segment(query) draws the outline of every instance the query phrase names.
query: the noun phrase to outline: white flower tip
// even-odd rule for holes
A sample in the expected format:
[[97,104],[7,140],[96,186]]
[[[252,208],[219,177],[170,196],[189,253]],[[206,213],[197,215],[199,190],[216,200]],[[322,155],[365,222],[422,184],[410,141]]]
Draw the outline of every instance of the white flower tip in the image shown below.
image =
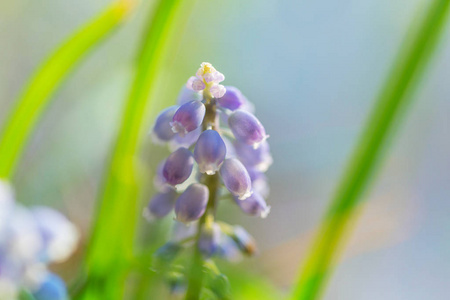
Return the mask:
[[260,217],[264,219],[265,218],[269,215],[271,208],[270,206],[267,206],[266,209],[261,212]]
[[265,135],[261,141],[253,144],[252,147],[253,145],[253,149],[258,149],[262,143],[266,141],[270,136],[271,135]]
[[204,172],[208,175],[213,175],[217,172],[214,170],[207,170]]
[[178,133],[180,137],[183,137],[188,133],[184,126],[180,123],[176,121],[174,121],[169,123],[173,132],[176,133]]
[[240,196],[238,196],[239,201],[240,200],[244,200],[251,196],[253,194],[253,190],[249,190],[251,191],[248,191],[244,194]]

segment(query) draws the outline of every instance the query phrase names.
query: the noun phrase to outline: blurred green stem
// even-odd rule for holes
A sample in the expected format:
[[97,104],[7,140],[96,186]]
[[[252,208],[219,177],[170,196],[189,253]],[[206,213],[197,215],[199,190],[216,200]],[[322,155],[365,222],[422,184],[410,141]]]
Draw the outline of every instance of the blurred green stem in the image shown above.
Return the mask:
[[292,299],[310,300],[320,298],[322,291],[343,246],[345,238],[349,233],[350,225],[356,221],[359,205],[377,166],[381,160],[384,148],[393,126],[406,104],[412,100],[413,90],[429,61],[446,21],[450,0],[434,0],[430,4],[423,21],[403,46],[382,90],[353,155],[341,181],[330,207],[307,257],[306,262],[294,291]]
[[172,36],[173,27],[177,24],[176,19],[182,0],[160,0],[152,11],[152,16],[149,20],[138,58],[136,74],[126,104],[118,135],[106,174],[103,190],[99,199],[97,216],[94,220],[93,232],[88,249],[86,265],[88,274],[88,282],[85,293],[89,295],[93,294],[110,299],[122,299],[126,279],[123,275],[132,259],[136,224],[139,184],[138,179],[139,161],[137,157],[139,146],[143,136],[146,112],[148,108],[155,100],[150,96],[154,89],[156,80],[166,58],[167,47]]
[[124,20],[134,6],[136,1],[134,0],[120,0],[113,3],[104,11],[76,32],[55,51],[42,65],[31,79],[18,100],[14,109],[6,123],[0,138],[0,178],[9,178],[13,176],[16,165],[31,134],[40,116],[49,102],[53,93],[70,72],[83,57],[85,55]]

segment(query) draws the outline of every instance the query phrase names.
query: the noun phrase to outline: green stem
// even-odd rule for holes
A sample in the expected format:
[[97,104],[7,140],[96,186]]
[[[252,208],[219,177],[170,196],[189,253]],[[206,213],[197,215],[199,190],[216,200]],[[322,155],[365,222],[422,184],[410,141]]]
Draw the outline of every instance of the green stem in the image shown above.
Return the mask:
[[20,96],[14,109],[6,123],[0,138],[0,178],[11,178],[13,174],[18,161],[29,138],[39,118],[50,101],[52,95],[69,73],[85,55],[123,21],[135,5],[136,0],[122,0],[115,2],[111,5],[103,12],[76,32],[56,50],[36,72]]
[[[199,221],[198,226],[195,245],[193,251],[193,255],[188,277],[188,288],[186,294],[185,300],[195,300],[199,299],[201,292],[203,280],[203,266],[204,262],[202,254],[199,249],[199,243],[202,229],[205,224],[211,224],[214,222],[217,200],[217,191],[219,187],[219,177],[217,173],[213,175],[204,175],[203,179],[209,190],[209,197],[206,211]],[[214,99],[205,95],[208,97],[205,104],[206,110],[204,121],[202,125],[204,131],[210,126],[214,129],[217,129],[217,122],[216,103]]]
[[423,72],[437,43],[446,21],[450,0],[435,0],[430,6],[424,20],[400,51],[393,69],[384,86],[373,111],[370,117],[335,195],[325,219],[321,225],[319,231],[307,257],[305,266],[294,291],[292,299],[319,299],[323,289],[344,244],[344,238],[349,234],[351,226],[356,220],[363,194],[367,189],[376,168],[380,163],[385,146],[394,125],[406,104],[411,101],[413,89]]
[[[125,284],[124,277],[114,274],[126,273],[129,263],[132,259],[136,225],[139,185],[137,172],[140,165],[137,156],[140,144],[143,138],[146,112],[148,108],[154,102],[154,98],[150,96],[154,89],[156,80],[164,62],[170,40],[173,34],[173,30],[182,0],[160,0],[152,11],[153,18],[150,18],[138,59],[137,71],[129,94],[119,132],[112,154],[106,175],[103,190],[100,196],[97,217],[93,226],[93,232],[88,249],[86,265],[88,274],[88,282],[93,281],[92,290],[97,290],[97,297],[112,299],[118,299],[122,297]],[[89,286],[85,294],[89,294]],[[101,282],[100,286],[95,282]]]

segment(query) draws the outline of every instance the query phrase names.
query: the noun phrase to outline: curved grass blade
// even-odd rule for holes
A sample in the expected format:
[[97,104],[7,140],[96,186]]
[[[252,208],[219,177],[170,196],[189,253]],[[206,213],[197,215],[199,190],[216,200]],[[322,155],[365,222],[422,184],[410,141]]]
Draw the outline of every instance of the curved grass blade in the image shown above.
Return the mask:
[[320,227],[306,260],[306,262],[294,291],[292,299],[310,300],[320,298],[323,289],[343,246],[346,235],[350,232],[351,226],[356,220],[357,213],[361,207],[362,197],[367,188],[382,157],[387,140],[390,136],[394,124],[407,104],[411,102],[413,90],[424,71],[436,46],[446,21],[448,13],[450,0],[434,0],[430,5],[421,24],[407,42],[403,46],[387,79],[357,146],[330,206],[329,210]]
[[110,5],[109,7],[77,31],[56,50],[42,65],[36,72],[27,85],[18,100],[16,106],[7,121],[0,137],[0,178],[8,178],[12,177],[17,163],[22,153],[28,139],[31,134],[36,123],[50,101],[52,94],[75,66],[85,55],[124,20],[136,3],[136,0],[119,0]]
[[154,102],[153,97],[148,98],[153,92],[158,75],[166,56],[168,46],[182,6],[182,0],[160,0],[149,21],[138,58],[136,74],[127,101],[121,125],[106,175],[102,194],[100,195],[98,212],[88,250],[86,262],[87,272],[87,286],[84,291],[85,295],[110,295],[108,299],[121,299],[124,290],[126,271],[133,258],[133,251],[136,222],[139,185],[137,173],[139,166],[137,155],[140,143],[143,137],[146,112],[149,106]]

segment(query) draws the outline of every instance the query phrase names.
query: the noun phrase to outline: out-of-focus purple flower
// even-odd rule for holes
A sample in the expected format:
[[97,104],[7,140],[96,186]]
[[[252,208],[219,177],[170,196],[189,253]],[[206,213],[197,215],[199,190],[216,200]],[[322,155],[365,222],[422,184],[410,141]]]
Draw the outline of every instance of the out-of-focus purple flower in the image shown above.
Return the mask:
[[234,226],[233,238],[243,253],[250,255],[255,254],[257,251],[256,243],[254,239],[243,227],[239,226]]
[[270,211],[270,206],[268,206],[263,198],[259,193],[253,191],[252,195],[247,198],[243,200],[235,199],[235,201],[239,206],[243,212],[249,215],[256,216],[263,218],[267,217]]
[[219,255],[224,258],[231,262],[238,262],[243,259],[242,258],[242,254],[235,241],[229,236],[227,234],[221,233],[219,237],[219,241],[218,254]]
[[155,143],[161,143],[170,141],[175,135],[170,124],[173,119],[173,117],[179,106],[171,106],[160,113],[157,117],[154,126],[152,130],[152,138]]
[[248,112],[243,110],[236,110],[230,115],[228,119],[228,123],[236,139],[240,142],[250,145],[254,146],[256,148],[264,141],[268,138],[264,128],[260,122],[255,116]]
[[201,252],[204,256],[208,258],[215,254],[218,248],[219,238],[220,234],[221,234],[220,230],[220,226],[215,223],[210,226],[207,225],[203,226],[203,227],[200,233],[200,237],[199,241],[198,246]]
[[165,162],[163,169],[163,175],[167,183],[174,186],[183,183],[190,175],[193,169],[194,159],[192,155],[191,151],[185,148],[180,148],[168,156]]
[[188,148],[190,148],[198,139],[202,131],[200,127],[188,133],[182,137],[181,136],[177,134],[169,143],[169,147],[171,151],[174,151],[181,147]]
[[174,207],[177,196],[177,193],[173,189],[169,188],[168,191],[161,193],[157,194],[151,199],[149,203],[144,210],[143,214],[149,222],[156,218],[162,218],[169,214]]
[[213,130],[205,130],[200,136],[196,144],[194,151],[194,157],[199,167],[199,171],[206,174],[211,175],[215,174],[218,170],[225,158],[226,152],[226,148],[225,144],[220,135],[217,131]]
[[64,281],[56,275],[52,273],[48,273],[44,281],[37,290],[33,292],[34,299],[39,300],[67,300],[68,296]]
[[238,157],[241,162],[248,168],[252,168],[258,171],[263,172],[267,171],[273,161],[270,151],[269,145],[267,141],[263,141],[258,148],[255,148],[246,144],[238,142],[235,142],[234,145]]
[[[62,215],[58,212],[46,207],[34,207],[29,209],[19,204],[15,203],[12,190],[9,184],[0,180],[0,209],[2,213],[7,212],[7,219],[0,229],[0,299],[17,299],[19,290],[25,289],[33,292],[45,287],[48,276],[47,263],[52,262],[59,262],[68,257],[74,249],[77,243],[79,235],[74,226]],[[52,300],[51,296],[43,298],[35,298],[40,299]]]
[[44,251],[41,252],[41,258],[46,261],[57,262],[65,261],[75,250],[79,239],[79,233],[75,226],[63,215],[57,211],[43,206],[36,206],[31,208],[31,211],[44,243]]
[[251,181],[249,174],[244,165],[238,160],[234,158],[230,158],[225,160],[220,169],[220,174],[225,185],[230,192],[241,200],[245,199],[252,194]]
[[187,85],[183,85],[178,95],[177,102],[178,105],[182,105],[188,102],[193,101],[201,101],[202,99],[202,94],[203,93],[194,91],[186,86]]
[[226,86],[226,92],[223,97],[222,97],[217,100],[219,105],[223,108],[229,109],[229,110],[233,111],[237,109],[242,108],[248,100],[246,98],[241,92],[240,90],[235,87],[231,86]]
[[191,101],[185,104],[184,104],[178,108],[173,117],[173,119],[170,123],[173,132],[178,134],[183,137],[185,135],[189,132],[193,131],[198,128],[202,124],[205,114],[206,109],[204,104],[199,101]]
[[209,190],[204,184],[194,183],[189,186],[178,198],[175,205],[175,209],[176,219],[181,222],[185,223],[189,223],[193,221],[198,220],[204,213],[206,209],[207,204],[209,195]]
[[196,76],[192,76],[187,82],[186,86],[191,89],[198,92],[202,91],[210,94],[216,98],[221,98],[225,94],[226,90],[224,86],[219,84],[221,82],[225,79],[224,75],[216,70],[210,63],[203,62],[198,70]]

